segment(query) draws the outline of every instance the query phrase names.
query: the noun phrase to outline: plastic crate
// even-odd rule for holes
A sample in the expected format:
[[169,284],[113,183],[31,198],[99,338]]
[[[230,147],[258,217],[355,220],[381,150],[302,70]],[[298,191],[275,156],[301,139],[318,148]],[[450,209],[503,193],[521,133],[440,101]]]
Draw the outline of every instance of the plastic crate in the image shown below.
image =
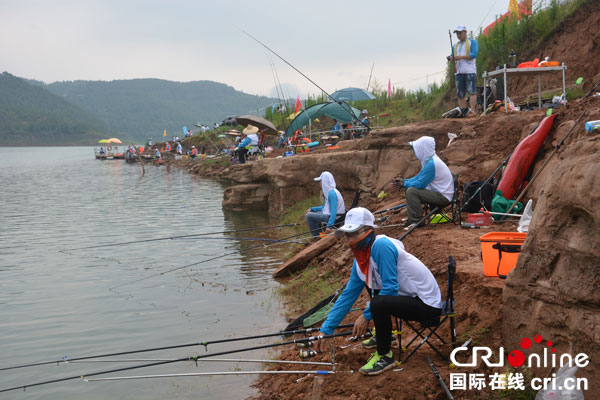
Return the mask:
[[483,265],[483,271],[485,276],[506,278],[507,275],[516,265],[522,244],[525,240],[527,234],[514,232],[490,232],[480,237]]

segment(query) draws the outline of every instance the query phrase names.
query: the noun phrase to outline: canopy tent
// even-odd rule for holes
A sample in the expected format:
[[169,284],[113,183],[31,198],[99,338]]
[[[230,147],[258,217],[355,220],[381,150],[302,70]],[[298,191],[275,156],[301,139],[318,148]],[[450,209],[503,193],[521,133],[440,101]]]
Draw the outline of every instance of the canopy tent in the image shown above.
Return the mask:
[[370,100],[375,99],[375,96],[363,89],[353,87],[349,87],[337,91],[331,94],[331,97],[337,101],[351,101]]
[[295,131],[309,124],[309,119],[312,121],[322,116],[326,116],[335,119],[340,122],[345,123],[350,123],[354,120],[361,120],[361,111],[345,103],[326,102],[313,105],[307,108],[294,119],[286,130],[286,136],[289,137],[293,135]]

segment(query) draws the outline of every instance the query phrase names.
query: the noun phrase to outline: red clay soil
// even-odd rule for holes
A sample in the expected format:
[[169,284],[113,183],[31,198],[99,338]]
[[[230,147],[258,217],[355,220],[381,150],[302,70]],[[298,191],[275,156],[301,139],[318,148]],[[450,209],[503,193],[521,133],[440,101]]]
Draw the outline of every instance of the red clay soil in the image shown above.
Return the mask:
[[[488,346],[493,349],[506,345],[503,341],[503,295],[505,280],[483,276],[480,240],[481,235],[491,231],[516,232],[515,222],[500,225],[495,223],[492,229],[461,229],[459,225],[448,224],[424,227],[415,231],[403,241],[407,250],[425,263],[435,276],[445,297],[448,256],[453,256],[457,262],[457,272],[454,291],[456,300],[458,344],[462,343],[469,338],[473,340],[471,345]],[[402,371],[387,371],[381,375],[372,377],[346,371],[357,371],[366,361],[372,352],[355,345],[344,349],[339,346],[350,343],[341,338],[336,341],[336,369],[342,373],[325,377],[321,387],[322,399],[445,399],[445,395],[424,358],[429,355],[448,385],[450,372],[466,372],[450,369],[449,364],[428,348],[422,348],[402,366]],[[440,156],[454,166],[461,165],[461,182],[483,179],[511,152],[506,143],[516,143],[533,128],[544,114],[540,111],[513,114],[509,117],[499,114],[483,118],[463,121],[461,140],[444,149],[445,143],[438,143]],[[298,375],[266,375],[259,378],[255,384],[260,393],[252,399],[311,399],[315,377]],[[546,157],[585,108],[592,113],[586,119],[600,119],[600,97],[575,100],[562,108],[554,129],[546,140],[544,148]],[[350,274],[351,252],[346,245],[339,241],[309,264],[316,264],[321,272],[334,269],[347,278]],[[385,201],[377,200],[362,205],[374,211],[403,203],[403,196],[393,188]],[[454,391],[455,398],[498,398],[499,393],[485,389],[481,391]],[[590,146],[595,146],[595,142],[580,125],[564,146],[573,146],[582,138],[591,139]],[[286,360],[299,360],[297,349],[291,347],[282,351],[280,358]],[[403,208],[381,225],[397,225],[406,214]],[[397,238],[404,233],[399,227],[381,228],[379,232]],[[490,374],[498,371],[480,365],[467,372]],[[541,190],[537,183],[527,197],[537,198]],[[353,311],[342,323],[352,323],[359,313]],[[451,348],[434,340],[444,354],[450,354]],[[331,361],[330,354],[314,356],[315,361]],[[442,338],[449,339],[449,325],[441,328]],[[356,305],[363,307],[367,297],[363,292]],[[296,365],[275,368],[286,370],[298,369]],[[505,398],[514,398],[515,393],[504,393]],[[473,136],[469,137],[469,126],[473,126]],[[485,130],[485,135],[475,135],[481,130]],[[291,303],[287,309],[294,309]],[[298,315],[305,310],[297,310]],[[560,155],[554,158],[557,163]]]

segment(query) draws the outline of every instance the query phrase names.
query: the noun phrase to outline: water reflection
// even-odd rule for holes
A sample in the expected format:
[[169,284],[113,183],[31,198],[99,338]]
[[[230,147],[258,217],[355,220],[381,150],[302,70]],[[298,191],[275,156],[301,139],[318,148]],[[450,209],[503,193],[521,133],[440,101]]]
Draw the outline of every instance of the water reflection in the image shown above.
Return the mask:
[[[213,240],[163,240],[100,248],[69,250],[101,244],[135,241],[198,233],[219,232],[272,224],[265,213],[222,213],[221,206],[223,188],[220,184],[191,176],[180,170],[148,165],[142,178],[139,165],[116,161],[96,161],[90,148],[0,148],[0,177],[5,185],[0,194],[0,216],[4,226],[0,234],[0,349],[4,366],[86,355],[271,332],[285,326],[273,293],[276,284],[269,275],[279,263],[282,246],[233,239]],[[198,378],[170,381],[138,381],[134,383],[93,383],[73,382],[28,389],[27,399],[59,398],[68,399],[142,398],[149,399],[179,398],[241,398],[251,393],[249,385],[253,377]],[[40,367],[2,372],[0,388],[108,369],[107,366],[65,364],[52,368]],[[195,366],[183,364],[147,370],[142,372],[172,373],[198,371]],[[149,355],[153,357],[181,357],[204,351],[196,348]],[[245,237],[277,238],[276,230],[242,232]],[[202,371],[225,370],[232,367],[213,363],[199,366]],[[245,347],[238,343],[208,349],[216,351]],[[3,398],[23,399],[23,392],[3,393]],[[240,354],[240,357],[259,358],[267,356],[264,352]],[[216,237],[239,235],[216,233]],[[189,268],[177,269],[187,264],[197,264]]]

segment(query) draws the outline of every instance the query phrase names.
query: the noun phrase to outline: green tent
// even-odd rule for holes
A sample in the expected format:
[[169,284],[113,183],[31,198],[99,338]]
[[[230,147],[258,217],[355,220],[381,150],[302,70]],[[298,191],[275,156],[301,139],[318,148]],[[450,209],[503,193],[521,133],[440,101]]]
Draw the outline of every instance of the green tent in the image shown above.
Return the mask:
[[361,120],[361,111],[343,102],[339,103],[335,102],[326,102],[313,105],[308,108],[296,116],[289,126],[286,131],[286,136],[289,137],[293,135],[295,131],[309,125],[309,119],[312,121],[320,117],[325,116],[335,119],[340,122],[345,123],[351,123],[355,120]]

